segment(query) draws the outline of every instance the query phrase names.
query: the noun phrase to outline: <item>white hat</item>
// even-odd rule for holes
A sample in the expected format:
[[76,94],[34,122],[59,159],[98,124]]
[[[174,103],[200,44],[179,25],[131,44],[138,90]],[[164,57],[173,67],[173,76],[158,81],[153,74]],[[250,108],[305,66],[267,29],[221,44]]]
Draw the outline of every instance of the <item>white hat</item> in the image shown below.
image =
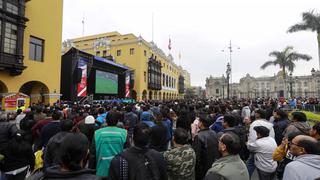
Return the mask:
[[85,124],[94,124],[95,122],[95,118],[92,116],[90,115],[86,117],[85,120]]

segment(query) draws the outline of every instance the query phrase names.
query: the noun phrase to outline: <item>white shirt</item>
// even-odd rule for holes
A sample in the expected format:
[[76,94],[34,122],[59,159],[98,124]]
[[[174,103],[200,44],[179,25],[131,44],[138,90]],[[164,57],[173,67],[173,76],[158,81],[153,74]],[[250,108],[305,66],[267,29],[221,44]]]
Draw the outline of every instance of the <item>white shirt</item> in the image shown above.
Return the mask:
[[248,144],[248,150],[255,153],[254,156],[254,158],[255,166],[259,169],[265,172],[269,172],[270,173],[275,172],[275,171],[277,167],[277,162],[273,160],[272,155],[275,150],[277,147],[276,141],[271,137],[266,137],[258,139],[256,141],[249,143]]

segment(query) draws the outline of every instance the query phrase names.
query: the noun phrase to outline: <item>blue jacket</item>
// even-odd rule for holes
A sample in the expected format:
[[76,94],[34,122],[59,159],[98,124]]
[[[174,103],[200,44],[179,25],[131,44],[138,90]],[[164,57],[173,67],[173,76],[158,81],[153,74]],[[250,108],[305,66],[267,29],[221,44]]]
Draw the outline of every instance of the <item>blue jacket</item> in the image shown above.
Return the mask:
[[167,141],[170,141],[172,138],[173,130],[172,126],[172,122],[168,119],[164,119],[162,122],[162,123],[167,129]]
[[209,128],[217,133],[222,132],[224,128],[223,128],[222,124],[224,115],[223,117],[223,115],[217,115],[215,122],[210,126],[211,127]]

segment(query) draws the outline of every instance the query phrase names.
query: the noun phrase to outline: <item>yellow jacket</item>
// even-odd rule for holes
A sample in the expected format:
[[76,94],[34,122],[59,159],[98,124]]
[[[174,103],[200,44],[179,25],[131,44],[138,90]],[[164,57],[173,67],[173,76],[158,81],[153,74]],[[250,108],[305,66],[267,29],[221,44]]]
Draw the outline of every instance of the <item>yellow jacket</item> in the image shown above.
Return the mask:
[[279,145],[273,153],[272,157],[274,161],[280,161],[285,157],[288,147],[288,145],[282,146],[284,145]]

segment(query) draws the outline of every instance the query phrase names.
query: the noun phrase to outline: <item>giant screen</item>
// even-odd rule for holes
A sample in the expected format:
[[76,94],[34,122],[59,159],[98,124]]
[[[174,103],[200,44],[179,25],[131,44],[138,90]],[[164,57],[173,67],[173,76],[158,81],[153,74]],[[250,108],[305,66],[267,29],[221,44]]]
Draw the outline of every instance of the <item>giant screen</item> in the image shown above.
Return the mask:
[[118,75],[116,74],[111,73],[107,72],[103,72],[103,71],[96,70],[96,75],[95,92],[98,94],[118,94]]

